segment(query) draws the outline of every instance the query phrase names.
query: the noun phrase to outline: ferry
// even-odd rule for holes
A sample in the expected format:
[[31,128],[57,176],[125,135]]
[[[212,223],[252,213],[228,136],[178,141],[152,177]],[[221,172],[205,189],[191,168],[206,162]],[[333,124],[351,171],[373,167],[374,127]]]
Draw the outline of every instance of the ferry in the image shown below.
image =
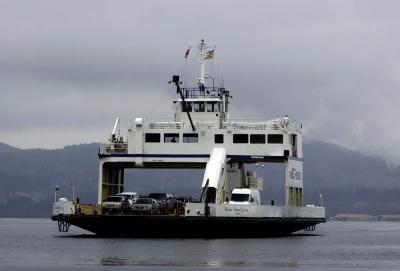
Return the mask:
[[[118,117],[107,143],[101,145],[99,151],[98,203],[94,204],[84,204],[75,199],[69,200],[65,198],[54,199],[52,220],[57,222],[59,231],[67,232],[72,224],[100,236],[115,237],[160,238],[230,238],[284,236],[300,230],[314,230],[317,224],[325,222],[325,207],[304,204],[303,193],[303,169],[302,124],[292,121],[286,116],[267,120],[231,119],[229,109],[232,97],[231,92],[223,87],[215,87],[213,77],[206,72],[206,62],[214,58],[215,47],[208,46],[202,38],[198,46],[200,61],[200,75],[194,88],[183,87],[179,75],[174,75],[170,83],[177,92],[177,97],[173,102],[175,111],[173,121],[151,120],[139,117],[130,120],[126,138],[116,133],[119,122]],[[106,212],[103,203],[112,196],[125,193],[124,188],[124,170],[130,168],[176,168],[174,169],[200,168],[204,169],[203,179],[199,181],[199,201],[176,201],[176,208],[166,212],[132,213],[130,206],[119,212]],[[263,189],[263,180],[255,172],[247,171],[246,166],[259,163],[283,163],[285,172],[285,203],[281,207],[272,201],[268,204],[263,203],[260,193]],[[185,55],[187,59],[190,47]]]

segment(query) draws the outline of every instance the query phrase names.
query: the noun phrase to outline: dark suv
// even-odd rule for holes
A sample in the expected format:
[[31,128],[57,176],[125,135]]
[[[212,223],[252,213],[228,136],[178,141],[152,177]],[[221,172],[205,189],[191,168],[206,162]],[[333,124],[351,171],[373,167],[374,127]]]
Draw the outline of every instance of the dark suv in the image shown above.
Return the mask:
[[154,199],[159,203],[160,213],[166,214],[171,213],[173,213],[177,205],[177,201],[174,194],[172,193],[150,193],[148,196],[148,198],[150,198]]

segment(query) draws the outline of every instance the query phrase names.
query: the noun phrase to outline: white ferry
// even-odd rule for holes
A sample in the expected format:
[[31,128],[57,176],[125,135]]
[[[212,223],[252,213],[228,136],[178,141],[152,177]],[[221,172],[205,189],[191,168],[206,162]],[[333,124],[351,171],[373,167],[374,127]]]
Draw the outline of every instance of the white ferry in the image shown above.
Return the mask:
[[[198,46],[201,64],[200,73],[196,88],[182,88],[179,76],[175,75],[170,83],[174,85],[179,95],[174,102],[175,110],[173,121],[152,121],[140,117],[132,119],[126,138],[116,134],[119,119],[117,119],[108,143],[101,145],[99,155],[98,204],[83,204],[74,200],[70,201],[64,198],[54,202],[52,220],[58,221],[59,231],[68,231],[71,224],[102,236],[151,237],[260,237],[287,235],[300,230],[314,229],[316,224],[325,222],[325,207],[303,206],[303,169],[302,124],[291,121],[287,116],[268,120],[239,120],[231,119],[229,114],[230,92],[224,88],[214,86],[214,80],[205,70],[205,62],[213,57],[214,49],[201,40]],[[203,179],[199,181],[199,202],[177,202],[173,212],[150,214],[134,214],[129,211],[129,207],[125,211],[111,214],[105,213],[102,204],[108,197],[124,192],[124,168],[205,168]],[[245,165],[254,163],[284,163],[286,172],[285,185],[285,206],[261,204],[259,191],[263,189],[263,179],[257,176],[255,172],[246,172]]]

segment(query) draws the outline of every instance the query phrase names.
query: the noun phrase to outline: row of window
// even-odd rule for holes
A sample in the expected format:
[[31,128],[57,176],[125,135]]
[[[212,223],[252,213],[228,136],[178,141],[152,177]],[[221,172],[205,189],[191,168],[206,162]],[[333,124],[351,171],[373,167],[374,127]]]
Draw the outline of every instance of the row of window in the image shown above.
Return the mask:
[[[187,111],[190,112],[219,112],[219,103],[215,102],[186,102]],[[185,106],[182,102],[182,112],[186,112],[185,107]]]
[[[265,134],[233,134],[233,143],[238,144],[245,144],[250,142],[252,144],[265,144],[266,142],[269,144],[283,144],[283,134],[267,134],[267,138]],[[145,133],[145,142],[150,143],[161,143],[161,133]],[[198,143],[198,133],[183,133],[182,142],[185,143]],[[179,133],[164,133],[164,143],[179,143]],[[214,134],[214,143],[219,144],[224,144],[224,134]]]

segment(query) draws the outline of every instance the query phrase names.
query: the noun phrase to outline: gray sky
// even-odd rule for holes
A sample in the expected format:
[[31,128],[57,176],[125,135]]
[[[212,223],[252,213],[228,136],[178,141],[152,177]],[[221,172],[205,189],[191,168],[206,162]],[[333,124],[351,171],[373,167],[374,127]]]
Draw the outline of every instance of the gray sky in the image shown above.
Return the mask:
[[[138,1],[0,1],[0,141],[22,148],[40,147],[55,148],[82,142],[105,141],[112,128],[115,116],[121,116],[123,130],[127,128],[128,118],[145,117],[172,116],[171,102],[175,95],[173,88],[167,84],[172,74],[183,72],[184,53],[189,45],[195,47],[201,37],[217,47],[212,67],[235,97],[231,112],[236,117],[272,118],[288,114],[291,118],[303,123],[305,136],[333,143],[371,155],[377,156],[400,164],[400,124],[398,120],[400,97],[400,1],[321,1]],[[185,71],[188,76],[198,71],[193,50]]]

